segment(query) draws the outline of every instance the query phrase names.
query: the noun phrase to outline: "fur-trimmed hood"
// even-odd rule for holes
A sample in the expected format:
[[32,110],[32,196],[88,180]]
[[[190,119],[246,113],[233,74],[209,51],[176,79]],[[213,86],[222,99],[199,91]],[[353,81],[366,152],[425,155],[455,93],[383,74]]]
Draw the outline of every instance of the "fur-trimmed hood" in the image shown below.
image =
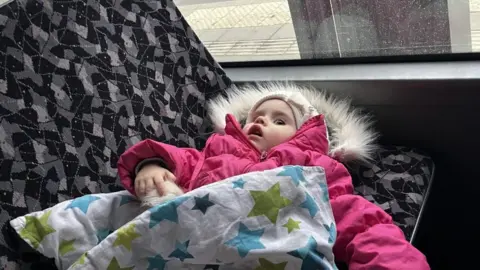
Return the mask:
[[378,135],[371,128],[371,122],[368,116],[360,114],[358,110],[352,108],[349,101],[337,99],[319,90],[300,86],[290,83],[271,82],[266,84],[249,85],[240,87],[233,87],[227,90],[226,96],[219,96],[208,102],[208,108],[209,116],[214,126],[215,131],[223,134],[225,126],[225,114],[233,114],[238,121],[243,122],[247,117],[249,111],[254,104],[263,97],[275,92],[300,92],[311,104],[319,113],[325,115],[325,120],[328,126],[329,136],[329,155],[344,162],[356,160],[367,160],[371,159],[375,146],[374,142]]

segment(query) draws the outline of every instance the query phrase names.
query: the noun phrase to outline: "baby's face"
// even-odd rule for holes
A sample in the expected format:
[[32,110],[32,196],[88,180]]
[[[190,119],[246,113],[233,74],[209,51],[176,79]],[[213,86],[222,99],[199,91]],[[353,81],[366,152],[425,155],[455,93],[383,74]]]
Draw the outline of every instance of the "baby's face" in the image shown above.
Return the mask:
[[283,101],[278,99],[272,99],[266,101],[259,106],[253,114],[253,122],[246,124],[243,130],[251,142],[261,151],[267,151],[273,147],[286,141],[292,137],[297,131],[295,120],[293,112],[289,105]]

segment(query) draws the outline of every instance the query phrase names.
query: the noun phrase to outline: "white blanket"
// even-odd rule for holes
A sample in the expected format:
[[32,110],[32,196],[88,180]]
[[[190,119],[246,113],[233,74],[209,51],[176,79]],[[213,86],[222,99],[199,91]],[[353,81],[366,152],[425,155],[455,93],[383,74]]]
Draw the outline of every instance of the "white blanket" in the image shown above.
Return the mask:
[[88,195],[60,203],[54,207],[11,220],[12,226],[27,243],[48,257],[55,258],[58,269],[262,269],[336,269],[332,249],[336,234],[335,224],[329,201],[325,175],[321,167],[286,166],[271,170],[251,173],[230,178],[195,190],[173,200],[149,209],[142,209],[137,201],[125,191],[113,193]]

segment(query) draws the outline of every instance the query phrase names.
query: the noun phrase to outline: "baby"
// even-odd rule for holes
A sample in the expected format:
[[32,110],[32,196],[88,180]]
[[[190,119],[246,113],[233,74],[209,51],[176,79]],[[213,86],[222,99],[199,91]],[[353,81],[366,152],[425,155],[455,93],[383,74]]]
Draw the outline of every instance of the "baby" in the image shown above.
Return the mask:
[[[229,114],[225,117],[224,134],[216,133],[210,137],[202,151],[189,148],[180,148],[151,140],[142,141],[129,149],[121,156],[118,164],[119,174],[125,188],[142,200],[144,204],[153,205],[197,188],[234,176],[250,172],[267,170],[286,165],[317,166],[324,168],[327,180],[329,197],[337,227],[337,239],[333,249],[336,260],[346,262],[350,269],[429,269],[425,257],[406,241],[401,230],[392,223],[391,217],[378,207],[360,196],[354,195],[351,177],[345,166],[330,156],[346,155],[345,151],[329,152],[329,138],[323,114],[319,114],[316,109],[297,87],[271,84],[268,88],[229,92],[230,100],[237,100],[238,104],[232,103],[213,102],[213,122],[223,129],[223,123],[219,124],[218,118],[222,108],[242,113],[242,109],[247,108],[246,123],[242,128],[233,115]],[[344,104],[325,99],[321,102],[327,111],[338,114]],[[353,119],[344,114],[344,128],[351,128]],[[343,150],[338,138],[333,139],[338,141],[336,147]]]

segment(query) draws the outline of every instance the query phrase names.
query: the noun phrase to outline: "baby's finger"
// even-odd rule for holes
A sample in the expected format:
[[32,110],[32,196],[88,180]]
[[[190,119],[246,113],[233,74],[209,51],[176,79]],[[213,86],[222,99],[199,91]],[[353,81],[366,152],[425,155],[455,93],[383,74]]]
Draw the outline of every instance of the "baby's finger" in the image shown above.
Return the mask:
[[153,180],[155,184],[158,193],[161,197],[164,194],[165,190],[165,186],[164,182],[165,180],[161,177],[155,177]]
[[153,178],[148,178],[148,180],[147,178],[145,182],[146,188],[145,186],[146,190],[145,190],[146,192],[147,193],[155,188],[154,186],[154,182]]
[[135,178],[134,183],[134,188],[136,192],[139,192],[139,178],[137,178],[139,177]]
[[135,191],[137,194],[138,195],[142,195],[140,188],[140,184],[142,181],[142,179],[140,178],[136,178],[134,184]]
[[139,189],[141,194],[145,194],[147,192],[145,191],[146,183],[145,185],[146,179],[141,179],[141,181],[139,181]]
[[167,171],[166,174],[165,180],[169,180],[175,182],[176,180],[176,178],[174,174],[173,174],[169,171]]

